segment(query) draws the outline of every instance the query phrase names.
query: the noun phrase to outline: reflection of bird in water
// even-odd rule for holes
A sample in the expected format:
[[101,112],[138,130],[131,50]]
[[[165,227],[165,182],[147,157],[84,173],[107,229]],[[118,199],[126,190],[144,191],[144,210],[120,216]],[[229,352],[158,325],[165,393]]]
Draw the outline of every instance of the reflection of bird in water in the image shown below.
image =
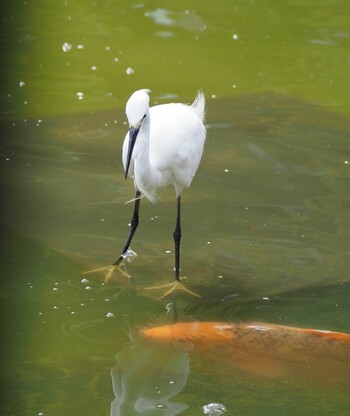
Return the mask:
[[[123,292],[129,297],[128,301],[120,299],[121,304],[127,303],[128,307],[125,315],[127,319],[127,334],[130,339],[130,344],[116,355],[116,364],[111,370],[112,385],[115,398],[111,403],[110,416],[134,416],[138,415],[151,416],[155,415],[164,416],[175,416],[181,414],[187,409],[188,405],[175,398],[183,390],[186,385],[190,369],[188,351],[164,347],[163,345],[155,346],[142,341],[135,332],[133,321],[138,308],[134,306],[137,299],[134,287],[130,286],[128,292]],[[176,322],[178,315],[177,298],[166,307],[168,317],[172,322]]]
[[308,329],[261,323],[239,323],[235,324],[215,322],[183,322],[170,325],[146,328],[142,331],[142,335],[148,339],[162,345],[166,344],[183,349],[206,354],[222,360],[233,367],[256,376],[267,377],[277,377],[291,374],[296,377],[310,378],[318,382],[331,383],[338,386],[349,387],[350,357],[350,335],[345,333]]
[[157,200],[156,191],[170,184],[174,186],[177,200],[177,213],[175,230],[173,234],[175,245],[175,283],[158,287],[173,286],[163,296],[169,295],[176,287],[193,295],[198,296],[184,287],[180,278],[180,250],[181,228],[181,196],[184,189],[189,187],[201,160],[206,134],[206,130],[203,123],[205,108],[205,101],[203,93],[199,92],[192,105],[173,103],[149,107],[149,90],[143,89],[132,94],[126,105],[126,113],[129,123],[129,131],[125,138],[123,148],[123,163],[125,171],[125,178],[129,176],[134,179],[135,190],[134,209],[129,236],[120,256],[113,265],[99,270],[108,269],[107,279],[111,277],[114,268],[119,266],[131,254],[130,245],[139,222],[139,215],[140,199],[143,195],[153,202]]
[[171,400],[182,391],[186,384],[189,372],[189,360],[187,351],[149,347],[139,343],[129,348],[124,350],[117,355],[116,359],[117,363],[111,370],[112,381],[115,398],[111,404],[111,409],[110,416],[141,415],[149,416],[153,415],[166,416],[174,416],[182,413],[189,407],[184,403],[178,402]]

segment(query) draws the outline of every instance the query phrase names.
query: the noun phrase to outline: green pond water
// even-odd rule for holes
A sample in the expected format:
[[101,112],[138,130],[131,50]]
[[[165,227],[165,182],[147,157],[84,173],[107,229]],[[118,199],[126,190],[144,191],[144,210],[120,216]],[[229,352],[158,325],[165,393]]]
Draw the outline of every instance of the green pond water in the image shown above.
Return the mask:
[[[1,228],[2,416],[121,415],[204,415],[204,404],[223,403],[229,415],[349,415],[349,383],[327,383],[327,374],[317,380],[286,378],[272,379],[249,375],[230,367],[229,359],[152,347],[139,340],[138,331],[150,325],[171,323],[174,319],[229,322],[254,321],[350,333],[350,103],[350,6],[346,0],[222,1],[59,1],[5,1],[1,12]],[[161,291],[146,291],[147,287],[173,281],[173,232],[176,208],[173,188],[163,190],[159,204],[141,200],[141,220],[131,248],[139,254],[128,267],[132,280],[116,273],[106,284],[102,273],[83,275],[84,271],[108,265],[119,256],[127,235],[132,212],[133,183],[125,180],[120,155],[127,128],[124,106],[131,93],[138,88],[151,88],[151,105],[172,101],[191,102],[199,88],[207,97],[207,139],[202,162],[190,189],[184,192],[182,216],[182,270],[187,286],[202,296],[197,299],[180,293],[160,301]]]

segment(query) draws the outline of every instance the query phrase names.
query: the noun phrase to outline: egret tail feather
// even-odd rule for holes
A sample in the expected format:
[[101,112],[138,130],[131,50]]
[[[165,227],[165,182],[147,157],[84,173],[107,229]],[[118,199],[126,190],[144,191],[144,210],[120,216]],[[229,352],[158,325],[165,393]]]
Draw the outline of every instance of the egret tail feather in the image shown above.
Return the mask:
[[199,90],[195,99],[191,105],[191,106],[196,114],[200,119],[202,121],[204,121],[205,115],[205,98],[204,93],[200,90]]

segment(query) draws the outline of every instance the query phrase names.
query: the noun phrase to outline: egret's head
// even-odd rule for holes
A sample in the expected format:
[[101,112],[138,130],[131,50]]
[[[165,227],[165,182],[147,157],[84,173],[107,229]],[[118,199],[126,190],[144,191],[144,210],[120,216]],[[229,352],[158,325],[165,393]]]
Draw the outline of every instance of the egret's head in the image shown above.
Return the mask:
[[126,113],[129,123],[129,143],[127,156],[127,160],[125,172],[125,180],[127,177],[133,151],[136,142],[137,136],[141,127],[143,121],[147,115],[149,110],[149,96],[150,90],[146,89],[142,89],[137,91],[132,94],[128,101],[126,105]]
[[150,90],[146,89],[142,89],[133,93],[130,97],[126,105],[126,114],[129,122],[129,126],[137,129],[140,128],[141,124],[149,109],[149,96]]

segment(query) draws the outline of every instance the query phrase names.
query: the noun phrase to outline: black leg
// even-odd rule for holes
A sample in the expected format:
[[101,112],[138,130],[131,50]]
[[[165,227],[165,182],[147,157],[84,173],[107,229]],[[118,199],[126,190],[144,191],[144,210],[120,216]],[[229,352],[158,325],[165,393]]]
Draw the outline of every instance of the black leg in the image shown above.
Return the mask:
[[131,226],[129,235],[124,247],[121,256],[112,264],[115,265],[119,265],[124,258],[123,255],[126,253],[130,246],[133,237],[137,227],[139,223],[139,214],[140,200],[141,192],[137,190],[135,195],[135,199],[133,216],[131,222]]
[[[175,246],[175,265],[174,269],[175,273],[175,284],[167,284],[159,286],[146,288],[150,290],[153,289],[158,289],[163,287],[167,287],[172,286],[169,290],[165,292],[161,298],[162,299],[171,294],[175,290],[180,290],[186,292],[186,293],[196,297],[200,297],[199,295],[186,288],[183,284],[180,278],[180,251],[181,229],[181,196],[177,196],[177,213],[176,224],[175,229],[173,235]],[[177,306],[174,302],[174,322],[176,322],[178,318],[177,310]]]
[[174,230],[173,236],[175,244],[175,279],[176,281],[180,281],[180,251],[181,229],[181,196],[177,196],[177,215],[175,231]]

